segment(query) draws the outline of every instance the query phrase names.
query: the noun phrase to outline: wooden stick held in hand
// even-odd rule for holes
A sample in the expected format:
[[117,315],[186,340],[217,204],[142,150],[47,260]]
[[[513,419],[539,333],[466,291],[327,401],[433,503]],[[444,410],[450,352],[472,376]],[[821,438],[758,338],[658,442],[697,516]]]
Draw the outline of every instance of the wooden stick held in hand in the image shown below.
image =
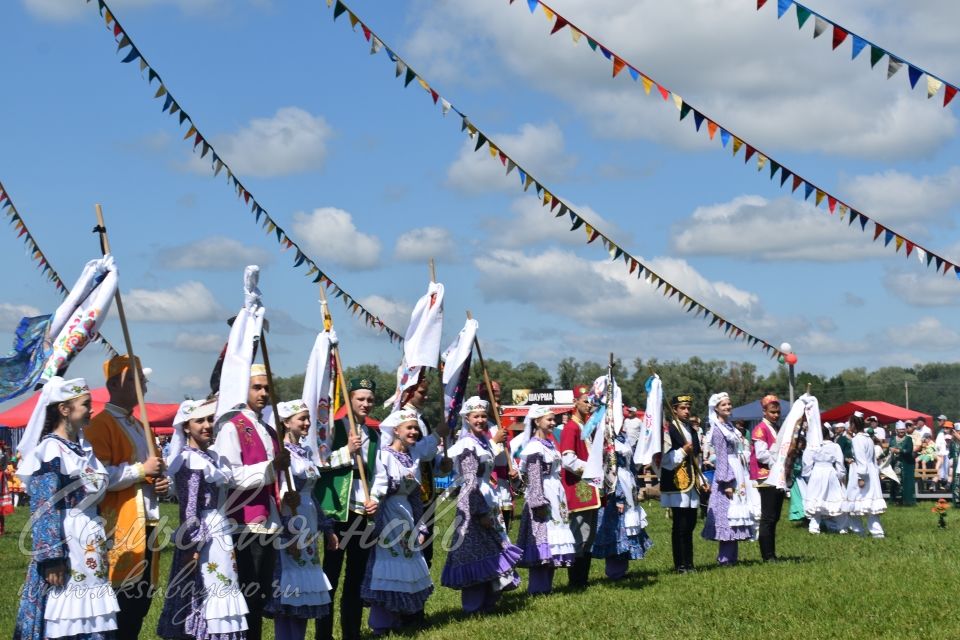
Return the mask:
[[[126,351],[131,364],[133,375],[140,416],[140,421],[143,428],[148,451],[148,457],[158,457],[158,451],[147,413],[138,361],[134,354],[131,337],[124,310],[119,285],[115,294],[115,301],[124,339]],[[95,230],[99,235],[103,255],[111,253],[109,241],[101,205],[96,203],[95,208],[98,226]]]
[[[270,364],[269,355],[266,338],[266,331],[262,329],[260,337],[260,343],[268,385],[270,401],[273,411],[279,446],[284,449],[285,435],[285,428],[279,415],[277,398]],[[288,465],[285,472],[285,476],[288,488],[288,493],[286,499],[290,505],[293,512],[296,513],[296,508],[299,503],[299,496],[296,492],[293,474],[290,466]]]

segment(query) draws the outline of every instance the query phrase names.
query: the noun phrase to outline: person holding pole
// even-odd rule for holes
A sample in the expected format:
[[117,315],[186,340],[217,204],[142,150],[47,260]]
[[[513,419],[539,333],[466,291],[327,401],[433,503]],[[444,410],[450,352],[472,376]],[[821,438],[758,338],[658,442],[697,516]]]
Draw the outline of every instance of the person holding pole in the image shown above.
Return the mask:
[[776,395],[768,394],[761,399],[762,419],[751,431],[750,467],[750,478],[757,488],[760,498],[761,511],[759,525],[758,541],[763,562],[774,562],[778,560],[776,553],[776,528],[781,515],[785,495],[784,491],[768,482],[771,468],[778,454],[777,436],[780,423],[781,405]]
[[501,425],[499,419],[501,388],[499,381],[495,380],[489,380],[489,393],[486,381],[478,384],[477,391],[480,399],[490,402],[490,412],[493,416],[495,421],[488,421],[487,436],[494,453],[494,467],[491,476],[491,480],[495,488],[495,495],[503,518],[505,531],[509,532],[511,524],[514,518],[514,503],[512,481],[520,476],[512,461],[508,449],[508,430]]
[[132,415],[138,403],[138,391],[146,392],[146,383],[138,390],[137,380],[145,380],[139,359],[132,360],[128,355],[118,355],[104,362],[103,368],[109,400],[103,411],[94,416],[84,433],[96,456],[108,471],[109,484],[101,508],[106,530],[112,536],[112,547],[108,550],[110,578],[116,592],[120,609],[116,618],[120,637],[137,638],[148,612],[159,571],[158,554],[153,533],[160,518],[158,498],[167,494],[170,482],[164,474],[165,466],[156,449],[152,431],[148,436],[142,423]]
[[[332,432],[332,450],[326,465],[322,467],[315,491],[315,500],[326,515],[335,521],[334,532],[341,542],[336,549],[327,549],[324,554],[323,570],[331,584],[331,598],[333,600],[346,559],[346,570],[339,608],[341,636],[344,640],[359,639],[362,622],[363,606],[360,596],[361,583],[370,551],[366,533],[370,524],[366,517],[376,515],[376,505],[366,506],[369,490],[369,483],[376,471],[377,453],[380,447],[380,433],[366,425],[366,419],[375,403],[376,385],[375,380],[364,378],[350,379],[347,389],[349,405],[347,409],[357,430],[353,432],[349,414],[335,421]],[[333,640],[333,615],[316,620],[316,637],[320,640]]]
[[695,571],[693,560],[693,535],[697,520],[697,514],[700,504],[697,462],[702,454],[699,437],[690,424],[690,418],[693,395],[681,394],[673,397],[670,402],[672,418],[663,438],[660,479],[661,505],[670,509],[671,518],[673,559],[675,571],[681,574]]

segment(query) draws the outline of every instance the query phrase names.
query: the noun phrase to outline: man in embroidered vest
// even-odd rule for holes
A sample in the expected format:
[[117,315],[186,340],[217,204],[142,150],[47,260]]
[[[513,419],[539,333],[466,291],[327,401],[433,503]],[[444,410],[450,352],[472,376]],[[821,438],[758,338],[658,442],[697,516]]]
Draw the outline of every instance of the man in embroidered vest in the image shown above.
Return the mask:
[[[104,465],[109,475],[108,492],[100,506],[107,533],[113,540],[108,554],[110,578],[116,592],[120,610],[117,615],[118,637],[136,639],[150,607],[153,590],[156,586],[159,566],[153,531],[159,520],[158,496],[168,493],[169,480],[163,476],[163,460],[158,457],[148,457],[147,442],[142,423],[131,415],[138,402],[130,358],[126,355],[112,357],[103,366],[109,400],[104,409],[93,418],[84,433],[96,456]],[[146,394],[145,378],[138,359],[136,364]]]
[[262,631],[262,609],[273,593],[273,582],[277,551],[275,545],[280,529],[277,478],[289,466],[289,453],[280,446],[275,429],[264,421],[263,412],[269,402],[269,386],[265,367],[255,363],[250,370],[247,404],[238,405],[220,416],[215,443],[211,447],[229,467],[233,476],[233,491],[228,495],[225,507],[227,516],[234,526],[234,541],[237,559],[238,579],[249,610],[247,640],[260,640]]
[[672,397],[671,404],[675,417],[664,432],[660,479],[661,505],[671,509],[673,559],[675,570],[680,574],[694,572],[693,557],[693,537],[700,501],[697,468],[701,454],[701,446],[697,431],[690,425],[690,415],[693,396],[685,394]]
[[[327,466],[322,468],[315,490],[316,500],[326,516],[335,520],[335,532],[340,540],[338,549],[324,551],[323,570],[332,586],[331,600],[336,592],[345,559],[346,571],[339,607],[341,636],[345,640],[356,640],[360,638],[363,608],[360,592],[370,548],[365,534],[372,524],[366,517],[376,515],[376,506],[366,509],[364,492],[355,459],[358,453],[363,461],[368,490],[372,485],[376,470],[377,451],[380,447],[380,435],[377,430],[368,426],[366,420],[375,402],[376,385],[374,379],[354,378],[348,384],[350,407],[360,434],[359,438],[350,431],[350,424],[346,416],[335,421],[333,427],[331,454]],[[316,621],[316,639],[321,640],[333,640],[333,617],[332,613]]]
[[762,398],[761,403],[764,418],[751,430],[750,477],[759,490],[761,506],[758,540],[762,558],[766,562],[777,561],[776,550],[776,529],[781,513],[785,492],[773,485],[767,483],[771,467],[775,461],[778,454],[777,439],[777,430],[780,421],[781,407],[777,396],[770,394]]
[[[601,501],[597,488],[581,479],[589,454],[589,444],[582,439],[582,428],[590,417],[593,406],[589,397],[590,387],[578,384],[573,391],[575,406],[570,419],[563,425],[559,448],[562,466],[561,481],[564,488],[570,516],[570,525],[575,541],[576,560],[568,569],[569,585],[574,588],[586,588],[588,581],[592,554],[591,553]],[[603,437],[602,429],[598,429],[594,437]]]

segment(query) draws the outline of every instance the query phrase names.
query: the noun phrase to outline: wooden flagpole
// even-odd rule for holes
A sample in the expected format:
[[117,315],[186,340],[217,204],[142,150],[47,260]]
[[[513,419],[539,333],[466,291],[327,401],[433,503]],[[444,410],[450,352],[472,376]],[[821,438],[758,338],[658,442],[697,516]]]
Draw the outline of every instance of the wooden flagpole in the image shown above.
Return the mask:
[[[445,407],[444,394],[443,371],[444,365],[438,354],[438,361],[437,365],[439,385],[440,386],[439,397],[441,405],[441,410],[440,414],[441,420],[445,420]],[[443,450],[441,465],[445,467],[450,465],[448,455],[446,438],[440,438],[441,446]],[[436,268],[434,258],[429,259],[429,274],[431,283],[436,283]]]
[[[286,431],[282,420],[279,415],[277,397],[270,363],[266,337],[266,330],[262,328],[260,338],[260,343],[268,385],[270,401],[273,410],[274,420],[280,447],[284,447]],[[285,498],[295,513],[296,507],[299,503],[299,496],[296,492],[292,470],[288,464],[285,474],[288,487],[288,494],[289,498]],[[292,503],[289,502],[291,500],[295,501]]]
[[[474,347],[477,353],[478,359],[481,369],[483,381],[485,386],[496,425],[498,429],[498,433],[503,431],[503,427],[500,414],[498,403],[493,392],[492,384],[482,353],[478,338],[475,334],[474,339]],[[504,441],[504,445],[507,461],[508,470],[513,470],[513,463],[508,441]],[[468,319],[472,319],[472,315],[469,309],[466,313]]]
[[[360,435],[359,429],[354,416],[349,396],[349,392],[345,382],[339,347],[338,343],[331,346],[334,357],[337,380],[337,385],[341,390],[341,396],[345,407],[351,433],[359,439]],[[321,310],[325,331],[333,330],[333,321],[329,309],[324,286],[321,282],[320,291]],[[364,461],[359,451],[353,455],[358,469],[365,502],[369,500],[369,489]]]
[[[140,415],[140,421],[143,428],[149,457],[158,457],[158,452],[154,436],[150,426],[145,403],[142,382],[140,377],[141,371],[134,353],[130,334],[124,310],[119,285],[115,293],[115,301],[124,339],[127,355],[132,365],[129,369],[133,371],[136,394]],[[101,205],[96,203],[95,208],[98,226],[93,230],[99,234],[102,253],[105,255],[111,253],[109,241]]]

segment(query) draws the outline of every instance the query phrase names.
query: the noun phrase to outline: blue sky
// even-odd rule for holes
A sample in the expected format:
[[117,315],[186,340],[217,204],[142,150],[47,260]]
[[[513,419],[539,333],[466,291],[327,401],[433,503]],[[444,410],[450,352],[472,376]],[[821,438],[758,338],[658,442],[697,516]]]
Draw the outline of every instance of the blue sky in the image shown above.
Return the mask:
[[[775,365],[760,351],[727,339],[635,279],[553,217],[460,133],[459,120],[441,113],[415,84],[404,90],[385,55],[368,55],[369,45],[320,0],[114,0],[119,19],[170,89],[260,202],[339,284],[402,332],[415,299],[425,290],[429,255],[447,289],[446,335],[458,331],[466,308],[478,318],[486,357],[536,361],[552,372],[562,357],[602,359],[612,350],[622,357],[713,358],[753,361],[765,372]],[[609,63],[563,32],[551,37],[543,14],[530,15],[525,3],[356,0],[349,5],[418,71],[557,195],[662,274],[737,324],[772,343],[792,342],[802,368],[828,374],[849,367],[956,360],[960,336],[950,318],[960,302],[960,281],[930,272],[800,201],[726,152],[624,74],[611,81]],[[0,63],[4,100],[0,176],[41,246],[69,284],[95,252],[93,204],[104,205],[137,351],[154,372],[150,398],[169,401],[204,393],[210,369],[227,332],[223,320],[241,305],[243,264],[261,263],[264,301],[274,325],[273,356],[278,374],[301,372],[320,319],[316,287],[255,223],[247,208],[192,153],[175,118],[164,115],[135,65],[122,65],[95,7],[80,0],[17,0],[4,4]],[[777,22],[774,1],[758,13],[754,1],[555,0],[554,7],[631,62],[767,153],[870,215],[955,261],[960,261],[957,222],[960,182],[957,110],[908,87],[905,68],[891,81],[863,55],[851,64],[848,43],[831,52],[828,35],[813,42],[811,22],[798,32],[793,11]],[[960,82],[960,53],[952,26],[960,19],[960,6],[948,0],[927,1],[921,11],[889,0],[848,3],[824,0],[811,7],[943,78]],[[8,274],[0,291],[0,339],[7,343],[21,314],[52,311],[60,299],[38,273],[9,229],[0,234],[0,267]],[[346,364],[368,362],[395,367],[400,350],[333,306]],[[102,351],[89,347],[71,371],[97,380]],[[114,317],[103,331],[117,346],[123,341]]]

